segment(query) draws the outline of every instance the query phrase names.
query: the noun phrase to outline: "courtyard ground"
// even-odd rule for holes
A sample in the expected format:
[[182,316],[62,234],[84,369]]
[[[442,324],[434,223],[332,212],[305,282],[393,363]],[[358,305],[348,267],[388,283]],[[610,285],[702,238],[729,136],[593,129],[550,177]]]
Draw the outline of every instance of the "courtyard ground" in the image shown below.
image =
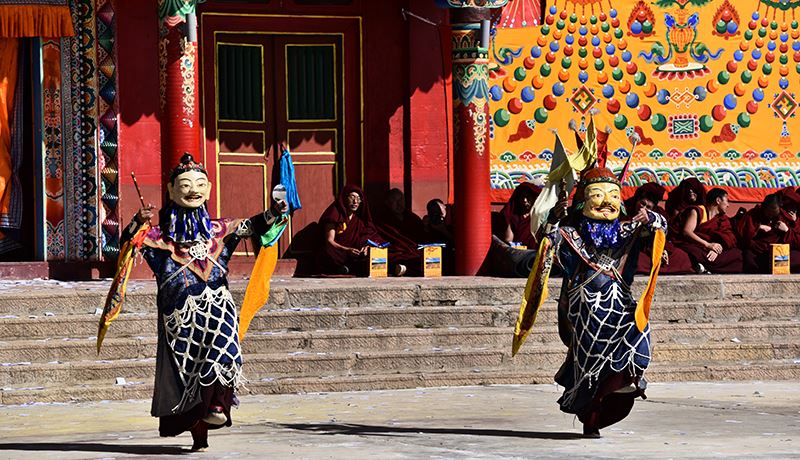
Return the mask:
[[347,459],[454,459],[715,458],[767,459],[800,458],[800,382],[706,382],[702,383],[652,383],[648,391],[649,400],[637,402],[629,418],[602,431],[602,439],[582,439],[580,423],[571,416],[559,412],[556,401],[561,390],[553,385],[463,387],[339,393],[241,396],[242,406],[234,412],[234,427],[210,433],[211,448],[205,453],[188,453],[191,439],[188,433],[178,438],[158,438],[157,420],[149,417],[149,401],[102,401],[93,403],[39,404],[0,407],[0,458],[27,459],[173,458],[184,455],[194,458]]

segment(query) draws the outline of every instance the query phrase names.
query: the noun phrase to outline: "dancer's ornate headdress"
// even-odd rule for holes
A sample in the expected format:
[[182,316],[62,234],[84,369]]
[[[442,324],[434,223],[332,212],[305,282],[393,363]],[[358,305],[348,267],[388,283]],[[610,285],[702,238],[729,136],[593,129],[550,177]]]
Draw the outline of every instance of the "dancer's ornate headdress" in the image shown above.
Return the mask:
[[207,176],[208,174],[204,166],[200,163],[195,161],[192,155],[187,152],[185,152],[181,158],[180,162],[172,171],[170,177],[170,182],[174,182],[175,178],[179,175],[188,171],[195,171],[203,173]]

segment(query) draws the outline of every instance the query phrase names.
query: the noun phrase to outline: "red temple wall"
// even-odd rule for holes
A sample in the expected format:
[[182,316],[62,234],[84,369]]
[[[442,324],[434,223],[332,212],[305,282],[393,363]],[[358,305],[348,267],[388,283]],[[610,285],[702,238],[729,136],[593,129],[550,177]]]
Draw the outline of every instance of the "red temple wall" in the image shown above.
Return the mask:
[[131,171],[135,173],[145,201],[160,207],[162,198],[160,150],[158,30],[157,23],[157,0],[143,0],[135,2],[116,0],[115,5],[117,13],[117,65],[119,109],[120,191],[120,211],[121,227],[125,226],[140,205],[131,177]]
[[[447,13],[428,0],[410,0],[386,2],[363,2],[364,30],[365,128],[364,132],[365,152],[365,186],[372,201],[380,200],[385,191],[393,187],[401,188],[407,193],[413,211],[421,215],[425,213],[425,204],[432,198],[448,199],[450,186],[449,138],[451,121],[451,94],[449,86],[450,56],[449,29],[446,25]],[[409,16],[404,22],[401,12],[401,8],[437,23],[446,24],[438,28]]]
[[[424,214],[426,201],[435,197],[447,200],[451,188],[450,173],[450,90],[449,85],[450,63],[449,31],[409,17],[406,22],[400,12],[404,8],[437,23],[446,22],[447,12],[438,8],[429,0],[355,1],[349,6],[289,6],[287,2],[277,2],[264,6],[229,3],[214,5],[211,1],[204,6],[241,12],[333,16],[359,16],[363,18],[362,53],[364,118],[363,127],[364,171],[348,170],[348,182],[360,182],[361,178],[369,196],[374,203],[392,186],[406,190],[414,212]],[[115,4],[117,10],[118,96],[121,120],[119,125],[121,201],[120,216],[124,223],[140,206],[129,174],[134,170],[146,201],[160,205],[162,194],[160,179],[160,144],[157,5],[156,0],[129,2],[117,0]]]

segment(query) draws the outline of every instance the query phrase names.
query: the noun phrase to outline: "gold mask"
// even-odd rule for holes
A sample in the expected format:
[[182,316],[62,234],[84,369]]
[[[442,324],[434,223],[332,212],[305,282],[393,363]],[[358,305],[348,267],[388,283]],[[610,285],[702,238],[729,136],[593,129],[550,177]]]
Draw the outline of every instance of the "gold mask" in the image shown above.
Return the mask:
[[619,218],[621,208],[622,204],[621,199],[621,191],[619,186],[615,184],[602,182],[588,185],[584,190],[584,200],[583,215],[594,220],[602,220],[611,221]]

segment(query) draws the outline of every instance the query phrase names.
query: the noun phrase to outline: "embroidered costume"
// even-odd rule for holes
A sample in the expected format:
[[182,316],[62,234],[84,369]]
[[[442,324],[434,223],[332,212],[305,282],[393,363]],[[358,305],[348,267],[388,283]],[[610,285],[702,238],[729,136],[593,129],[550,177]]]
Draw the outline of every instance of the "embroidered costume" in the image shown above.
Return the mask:
[[[174,241],[158,227],[152,228],[147,234],[141,250],[143,257],[155,275],[158,288],[159,335],[154,396],[151,415],[162,418],[160,432],[162,436],[174,436],[191,428],[197,417],[174,417],[188,412],[201,402],[201,388],[217,387],[213,395],[222,398],[219,402],[228,420],[226,425],[230,427],[230,406],[233,401],[233,394],[227,390],[237,388],[242,379],[242,358],[238,337],[238,313],[227,284],[227,264],[241,238],[252,236],[249,220],[212,220],[207,217],[198,222],[209,230],[209,238],[192,241]],[[203,401],[208,405],[199,415],[204,418],[212,401]]]
[[[651,360],[650,326],[646,324],[643,331],[638,329],[635,318],[637,303],[631,289],[644,230],[657,231],[666,228],[666,218],[656,213],[647,210],[647,223],[615,221],[611,223],[596,222],[583,218],[580,229],[563,227],[547,235],[557,249],[559,261],[565,273],[559,305],[559,331],[569,349],[566,361],[556,376],[556,382],[566,388],[559,401],[562,411],[578,415],[581,422],[591,424],[598,429],[613,424],[627,416],[636,396],[644,395],[645,383],[643,375]],[[629,394],[612,393],[627,387]]]
[[[248,219],[211,219],[205,205],[211,190],[205,170],[187,154],[173,173],[168,186],[173,203],[160,211],[159,226],[152,227],[140,216],[153,207],[143,208],[122,236],[126,251],[119,264],[119,269],[102,317],[98,334],[98,353],[104,335],[111,322],[119,313],[124,295],[124,289],[135,249],[139,250],[155,276],[157,284],[158,336],[155,383],[151,414],[160,419],[160,436],[175,436],[190,429],[194,439],[193,451],[207,448],[207,430],[231,425],[230,407],[237,403],[234,392],[243,381],[240,336],[239,314],[227,284],[228,264],[241,239],[256,235],[262,236],[263,254],[271,253],[266,247],[274,244],[288,223],[288,214],[268,211]],[[266,283],[267,295],[271,270],[256,272],[267,280],[251,281],[246,297],[256,298],[260,304],[243,316],[244,327],[267,298],[260,293],[254,296],[250,291],[252,286]]]
[[[582,211],[582,215],[569,217],[572,225],[560,227],[556,213],[551,211],[535,264],[527,285],[515,331],[512,352],[516,354],[533,326],[538,310],[547,296],[547,282],[555,257],[564,273],[558,308],[559,334],[568,351],[566,360],[554,379],[566,389],[558,402],[562,411],[577,415],[584,425],[584,435],[592,437],[599,437],[599,429],[622,420],[630,412],[635,397],[644,396],[645,383],[643,375],[651,360],[649,313],[665,241],[666,219],[657,213],[642,208],[631,220],[619,220],[623,209],[620,196],[622,180],[605,167],[583,168],[574,199],[576,210]],[[638,302],[630,290],[642,244],[651,240],[653,265],[647,287]],[[565,164],[593,164],[596,148],[584,145],[576,155],[584,158],[565,158]],[[567,195],[563,175],[558,180],[562,185],[562,197]],[[558,169],[561,165],[553,165],[551,172]]]

